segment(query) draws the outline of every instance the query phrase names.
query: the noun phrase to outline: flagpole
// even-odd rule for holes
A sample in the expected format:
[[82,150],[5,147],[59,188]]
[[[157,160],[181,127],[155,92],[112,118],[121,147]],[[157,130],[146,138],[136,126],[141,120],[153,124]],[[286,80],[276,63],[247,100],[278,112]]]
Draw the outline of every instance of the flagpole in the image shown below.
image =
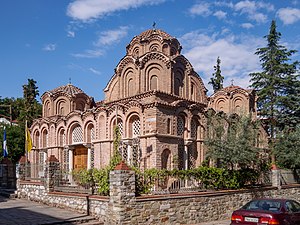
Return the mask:
[[26,158],[25,163],[25,179],[26,179],[28,172],[27,173],[28,167],[27,163],[28,159],[28,153],[27,149],[28,151],[27,146],[28,146],[27,141],[28,143],[27,136],[27,120],[25,120],[25,160]]

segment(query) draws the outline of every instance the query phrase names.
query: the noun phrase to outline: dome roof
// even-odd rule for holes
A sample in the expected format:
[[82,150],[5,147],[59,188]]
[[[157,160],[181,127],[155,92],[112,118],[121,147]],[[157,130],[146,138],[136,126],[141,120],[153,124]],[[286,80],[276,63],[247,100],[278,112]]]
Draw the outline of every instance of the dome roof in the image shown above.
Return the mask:
[[135,37],[137,38],[144,39],[148,38],[153,35],[158,35],[162,37],[164,39],[171,39],[175,38],[173,37],[169,34],[162,30],[158,29],[151,29],[147,30],[143,32],[137,36]]
[[79,94],[83,94],[86,95],[81,89],[69,83],[69,84],[61,86],[49,91],[46,91],[41,97],[43,100],[43,97],[48,95],[56,97],[60,95],[64,95],[70,97],[75,97]]
[[53,94],[58,93],[58,92],[67,94],[71,96],[76,96],[78,94],[84,94],[84,92],[79,88],[71,84],[66,84],[68,85],[61,86],[54,89],[50,91],[49,92]]

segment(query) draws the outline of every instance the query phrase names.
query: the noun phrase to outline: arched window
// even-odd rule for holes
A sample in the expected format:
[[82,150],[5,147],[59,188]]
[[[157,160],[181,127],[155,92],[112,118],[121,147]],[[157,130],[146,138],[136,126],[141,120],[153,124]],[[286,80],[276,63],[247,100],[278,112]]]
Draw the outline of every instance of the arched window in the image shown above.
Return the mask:
[[178,136],[182,136],[184,135],[185,125],[185,120],[183,116],[179,116],[177,119],[177,134]]
[[45,128],[45,130],[43,130],[42,135],[42,147],[44,148],[48,147],[48,132]]
[[199,123],[197,119],[195,118],[193,118],[191,122],[191,138],[196,139],[198,138],[198,133]]
[[153,75],[150,80],[150,90],[157,90],[158,80],[157,76],[155,75]]
[[39,131],[36,131],[34,138],[34,146],[38,149],[40,146],[40,135]]
[[128,97],[131,96],[133,96],[135,92],[135,90],[133,80],[131,77],[128,81],[127,88],[127,93]]
[[62,116],[66,115],[66,102],[64,100],[60,100],[57,104],[57,113],[58,115],[62,115]]
[[94,128],[93,124],[89,124],[87,128],[87,142],[90,143],[91,143],[91,141],[95,139]]
[[65,130],[63,129],[61,129],[59,133],[59,146],[61,146],[61,147],[65,145],[66,145],[66,141]]
[[72,144],[74,143],[78,143],[83,142],[83,134],[81,126],[78,125],[73,129],[72,134]]
[[51,115],[51,110],[50,103],[51,102],[47,101],[46,102],[44,105],[44,116],[47,117]]
[[169,117],[167,120],[167,134],[171,134],[171,120]]
[[164,169],[171,170],[171,151],[168,149],[166,149],[162,152],[161,157],[161,169]]
[[140,134],[140,121],[139,117],[135,115],[130,118],[129,125],[129,136],[132,138],[138,137]]
[[81,102],[77,102],[76,105],[76,110],[83,111],[84,111],[85,106],[84,102],[80,101]]

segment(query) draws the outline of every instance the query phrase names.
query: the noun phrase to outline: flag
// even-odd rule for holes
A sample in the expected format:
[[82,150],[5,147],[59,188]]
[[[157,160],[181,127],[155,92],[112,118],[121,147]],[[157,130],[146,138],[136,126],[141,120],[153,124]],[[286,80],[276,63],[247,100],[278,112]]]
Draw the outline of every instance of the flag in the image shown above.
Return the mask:
[[25,133],[26,131],[25,136],[26,138],[25,139],[26,143],[25,144],[26,146],[25,147],[28,153],[29,152],[30,152],[32,148],[32,141],[29,130],[28,129],[26,125],[26,129]]
[[3,143],[3,157],[7,157],[8,156],[8,152],[6,138],[6,129],[4,128]]

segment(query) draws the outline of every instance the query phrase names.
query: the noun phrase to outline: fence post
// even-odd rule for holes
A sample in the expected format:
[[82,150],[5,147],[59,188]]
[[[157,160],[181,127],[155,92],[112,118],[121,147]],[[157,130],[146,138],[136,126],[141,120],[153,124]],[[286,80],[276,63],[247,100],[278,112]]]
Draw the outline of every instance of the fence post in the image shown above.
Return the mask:
[[271,172],[272,180],[272,185],[273,187],[277,187],[279,190],[281,187],[281,183],[280,170],[274,165],[273,164]]
[[53,191],[55,186],[59,180],[59,161],[54,155],[50,155],[46,162],[45,177],[45,187],[47,192],[49,192]]
[[19,168],[17,172],[18,172],[18,179],[21,180],[25,180],[26,174],[26,165],[28,162],[25,156],[21,156],[21,157],[19,161]]
[[2,178],[0,182],[0,186],[7,188],[13,189],[11,188],[16,188],[16,181],[15,164],[14,164],[7,158],[3,158],[0,163],[0,166],[2,166],[2,169],[0,173],[0,177]]
[[133,224],[131,213],[133,212],[134,206],[136,200],[135,195],[135,171],[131,170],[123,161],[117,165],[114,170],[110,172],[110,179],[109,177],[110,185],[110,193],[109,210],[109,214],[110,221],[107,221],[106,224]]

